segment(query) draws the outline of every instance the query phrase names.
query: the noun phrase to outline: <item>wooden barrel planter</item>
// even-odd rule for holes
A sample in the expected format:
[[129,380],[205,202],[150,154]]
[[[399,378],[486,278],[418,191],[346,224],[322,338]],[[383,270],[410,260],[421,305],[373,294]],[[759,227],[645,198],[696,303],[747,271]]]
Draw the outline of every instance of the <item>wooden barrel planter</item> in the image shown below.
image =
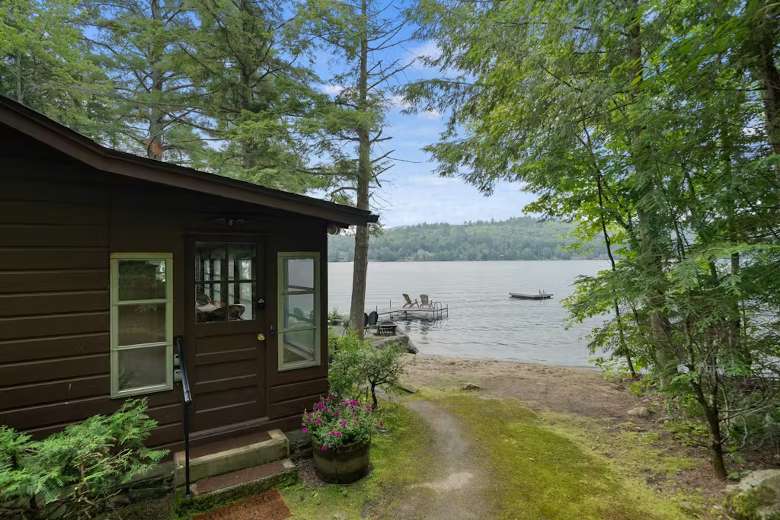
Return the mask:
[[369,461],[370,441],[357,442],[334,448],[329,448],[323,451],[316,439],[312,439],[313,449],[313,456],[316,470],[320,478],[326,482],[346,484],[354,482],[364,477],[369,472]]

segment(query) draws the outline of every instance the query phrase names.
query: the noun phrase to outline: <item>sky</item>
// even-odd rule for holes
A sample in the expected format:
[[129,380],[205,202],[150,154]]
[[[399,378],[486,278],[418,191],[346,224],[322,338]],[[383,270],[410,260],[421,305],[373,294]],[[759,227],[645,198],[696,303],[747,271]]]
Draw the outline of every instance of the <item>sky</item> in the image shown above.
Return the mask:
[[[436,163],[422,148],[435,142],[444,127],[446,115],[435,112],[403,114],[403,101],[397,95],[386,118],[387,126],[383,134],[393,139],[376,146],[376,155],[395,149],[393,157],[399,158],[394,167],[382,176],[382,186],[373,199],[373,210],[379,213],[381,222],[386,228],[428,222],[445,222],[455,224],[479,220],[502,220],[523,215],[523,206],[534,199],[534,195],[522,191],[519,184],[503,183],[497,185],[493,194],[487,197],[459,178],[443,178],[435,175]],[[412,40],[382,52],[381,58],[390,61],[399,57],[403,63],[414,61],[413,65],[397,76],[394,85],[436,76],[436,72],[428,68],[419,60],[419,56],[434,56],[437,51],[435,44],[429,41]],[[337,58],[322,54],[317,56],[315,69],[321,78],[329,78],[339,71],[342,62]],[[321,88],[325,93],[336,94],[340,88],[326,81]],[[400,38],[411,36],[411,27]]]

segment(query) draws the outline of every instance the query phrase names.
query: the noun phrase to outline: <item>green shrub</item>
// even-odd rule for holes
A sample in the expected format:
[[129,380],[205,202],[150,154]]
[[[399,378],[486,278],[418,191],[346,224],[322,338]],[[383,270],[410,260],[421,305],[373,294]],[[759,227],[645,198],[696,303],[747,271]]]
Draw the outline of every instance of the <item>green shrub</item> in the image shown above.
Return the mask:
[[404,370],[403,356],[405,349],[399,345],[388,345],[381,348],[376,348],[369,342],[358,337],[354,332],[340,338],[334,338],[333,345],[332,359],[329,371],[329,380],[331,393],[340,398],[345,399],[371,398],[373,407],[377,409],[378,403],[376,395],[376,389],[382,387],[387,390],[395,389]]
[[8,518],[40,519],[44,518],[89,519],[109,509],[113,498],[120,493],[122,485],[128,483],[136,476],[147,472],[165,455],[164,451],[147,449],[143,444],[157,423],[146,416],[146,400],[132,400],[126,402],[117,412],[109,416],[98,415],[69,426],[60,432],[38,441],[32,441],[30,437],[5,427],[0,428],[0,517]]

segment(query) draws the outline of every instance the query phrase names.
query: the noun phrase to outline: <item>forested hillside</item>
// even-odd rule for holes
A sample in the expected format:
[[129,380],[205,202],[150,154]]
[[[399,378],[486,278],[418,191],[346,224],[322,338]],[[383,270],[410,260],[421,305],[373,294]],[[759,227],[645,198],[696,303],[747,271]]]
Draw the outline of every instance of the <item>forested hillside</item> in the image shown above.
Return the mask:
[[[574,227],[570,224],[554,221],[541,222],[532,218],[525,217],[496,222],[474,222],[461,225],[441,224],[424,224],[387,229],[371,239],[368,259],[375,261],[480,260],[527,260],[593,258],[603,258],[605,253],[602,245],[597,240],[582,248],[571,249],[574,239],[571,233]],[[352,261],[354,242],[352,235],[329,236],[329,260],[334,261]]]

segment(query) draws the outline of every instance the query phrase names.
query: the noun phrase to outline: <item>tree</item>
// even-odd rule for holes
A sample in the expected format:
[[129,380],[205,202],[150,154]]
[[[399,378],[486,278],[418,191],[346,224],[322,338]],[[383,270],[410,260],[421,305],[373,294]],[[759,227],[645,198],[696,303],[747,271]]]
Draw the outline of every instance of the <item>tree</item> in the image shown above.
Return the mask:
[[442,139],[429,147],[443,175],[460,175],[488,193],[497,180],[519,180],[540,196],[528,210],[576,221],[584,239],[601,235],[616,256],[612,269],[582,280],[569,305],[575,319],[612,313],[614,317],[594,332],[593,345],[645,366],[682,411],[692,401],[709,429],[713,468],[718,476],[725,479],[724,446],[735,438],[736,418],[749,425],[749,436],[760,437],[760,419],[778,402],[777,367],[778,341],[771,328],[777,324],[778,302],[756,281],[780,290],[765,277],[778,278],[777,247],[780,186],[776,176],[774,91],[777,66],[776,5],[767,2],[702,4],[644,0],[564,2],[423,0],[412,15],[421,26],[420,37],[433,39],[442,54],[430,62],[443,73],[439,79],[418,82],[406,91],[416,108],[435,109],[452,114]]
[[10,0],[0,3],[0,93],[34,109],[96,139],[104,139],[110,132],[110,105],[105,98],[108,85],[107,78],[93,60],[83,42],[79,28],[79,21],[83,13],[76,0],[35,1],[25,0]]
[[[341,55],[345,62],[345,70],[334,75],[329,82],[339,90],[335,97],[335,105],[327,119],[326,129],[342,142],[356,148],[357,159],[341,154],[335,162],[334,169],[337,176],[334,180],[338,185],[330,194],[342,201],[349,200],[361,209],[369,209],[372,188],[379,185],[379,177],[392,166],[392,150],[376,153],[377,146],[391,138],[383,135],[384,115],[391,101],[391,82],[395,76],[409,66],[410,62],[404,63],[402,58],[387,60],[383,52],[399,44],[406,24],[404,18],[390,16],[395,8],[392,1],[360,0],[353,2],[326,0],[311,0],[306,8],[312,20],[319,20],[312,25],[312,31],[326,46]],[[355,233],[354,264],[350,318],[350,325],[359,335],[363,334],[369,239],[369,225],[358,225]]]
[[271,187],[300,192],[328,185],[328,178],[312,160],[321,154],[327,155],[320,110],[326,98],[313,88],[318,78],[304,62],[311,45],[298,15],[291,4],[262,0],[197,0],[192,4],[200,22],[195,41],[186,49],[198,84],[205,94],[196,106],[205,117],[198,127],[214,145],[208,156],[209,167],[221,173]]
[[202,167],[203,140],[193,129],[199,115],[195,108],[195,100],[203,93],[194,85],[186,66],[185,54],[182,50],[195,30],[194,22],[187,13],[185,0],[123,0],[115,2],[104,2],[100,0],[86,0],[89,11],[83,18],[83,34],[100,65],[110,78],[113,85],[112,96],[114,116],[119,123],[115,131],[113,146],[146,155],[151,158]]

